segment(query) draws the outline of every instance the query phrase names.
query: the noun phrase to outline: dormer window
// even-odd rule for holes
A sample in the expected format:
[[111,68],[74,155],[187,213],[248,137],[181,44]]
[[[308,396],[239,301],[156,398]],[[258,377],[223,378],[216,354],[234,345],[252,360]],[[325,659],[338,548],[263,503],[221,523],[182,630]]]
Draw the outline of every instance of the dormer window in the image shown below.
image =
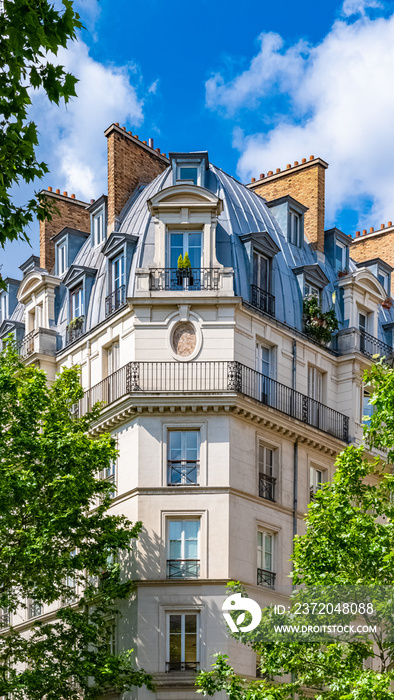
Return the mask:
[[188,184],[203,187],[205,186],[205,173],[209,166],[208,155],[206,152],[193,152],[189,153],[169,153],[173,175],[173,185]]
[[98,212],[93,215],[92,220],[92,239],[93,237],[92,243],[94,247],[98,246],[103,242],[104,238],[104,210],[102,207]]
[[112,285],[112,291],[114,292],[118,290],[124,286],[124,255],[120,254],[113,259],[111,263],[112,273],[112,277],[111,281]]
[[312,284],[308,282],[306,282],[304,286],[304,296],[305,298],[312,297],[316,297],[320,302],[320,290],[317,286]]
[[191,166],[178,166],[178,173],[177,180],[183,181],[187,181],[197,186],[198,175],[198,171],[197,167],[189,165]]
[[290,209],[289,212],[289,217],[288,238],[289,242],[298,247],[302,246],[302,214]]
[[57,247],[57,258],[56,262],[57,270],[57,276],[62,276],[67,268],[67,243],[64,239],[64,241],[60,243]]
[[70,293],[71,301],[71,319],[81,318],[84,314],[83,293],[83,287],[81,286],[74,290]]
[[379,269],[378,274],[378,280],[384,289],[387,295],[389,295],[390,290],[389,289],[389,274]]
[[2,323],[7,317],[7,295],[8,294],[4,293],[0,296],[0,323]]
[[169,266],[173,269],[178,268],[178,260],[181,255],[183,260],[187,252],[192,269],[201,268],[202,250],[202,231],[177,231],[169,233],[170,248],[169,253]]
[[341,242],[337,240],[335,247],[335,264],[336,272],[343,271],[347,270],[347,247]]

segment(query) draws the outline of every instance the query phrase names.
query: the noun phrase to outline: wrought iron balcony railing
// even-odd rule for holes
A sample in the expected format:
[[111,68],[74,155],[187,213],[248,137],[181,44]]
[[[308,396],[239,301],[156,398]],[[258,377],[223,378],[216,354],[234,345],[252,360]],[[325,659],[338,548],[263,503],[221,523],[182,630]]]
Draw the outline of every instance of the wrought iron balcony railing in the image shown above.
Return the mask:
[[257,571],[257,585],[266,586],[273,589],[275,586],[276,573],[262,569],[258,568]]
[[150,271],[150,291],[198,291],[202,290],[217,291],[219,288],[219,280],[220,270],[217,268],[152,268]]
[[266,474],[260,473],[259,476],[259,496],[273,502],[275,501],[275,490],[276,478]]
[[126,304],[126,289],[125,285],[121,285],[105,298],[105,315],[106,317],[110,315]]
[[360,329],[359,344],[360,342],[360,352],[361,352],[371,358],[375,355],[379,355],[381,357],[391,358],[393,355],[393,349],[387,344],[371,335],[364,330]]
[[168,460],[168,485],[197,485],[199,468],[199,461],[195,460]]
[[70,344],[76,340],[85,333],[85,316],[79,316],[71,321],[67,327],[66,338],[66,343]]
[[275,297],[271,294],[255,285],[251,286],[252,295],[252,299],[251,301],[252,305],[264,312],[272,316],[275,316]]
[[333,436],[345,442],[349,442],[349,418],[341,413],[238,362],[230,361],[213,361],[211,362],[131,362],[120,369],[86,392],[78,407],[79,414],[83,415],[98,401],[110,404],[129,394],[136,392],[152,394],[163,393],[167,394],[240,393],[276,410]]
[[200,560],[190,560],[192,559],[184,560],[179,559],[177,560],[167,560],[167,578],[199,578],[200,570]]
[[195,671],[199,670],[199,662],[195,661],[186,661],[182,662],[178,661],[171,661],[166,663],[166,672],[177,671]]

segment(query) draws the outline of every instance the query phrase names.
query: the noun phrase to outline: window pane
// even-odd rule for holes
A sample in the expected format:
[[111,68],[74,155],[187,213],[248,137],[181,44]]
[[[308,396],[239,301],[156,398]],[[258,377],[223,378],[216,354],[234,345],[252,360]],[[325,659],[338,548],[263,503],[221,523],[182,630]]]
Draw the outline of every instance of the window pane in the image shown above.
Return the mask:
[[188,253],[192,268],[201,268],[201,233],[190,233],[187,237],[187,248],[184,252],[184,255],[187,251]]
[[170,540],[169,547],[169,557],[171,560],[182,559],[181,542],[180,540]]
[[197,659],[196,654],[197,650],[196,637],[196,633],[192,634],[185,634],[185,662],[194,663]]
[[198,431],[185,431],[186,455],[186,460],[198,460]]
[[194,184],[197,185],[197,171],[198,173],[197,167],[180,167],[179,170],[179,179],[184,180],[193,180]]
[[169,460],[181,460],[181,438],[182,434],[181,431],[171,431],[169,434]]
[[185,617],[185,632],[188,633],[193,633],[195,634],[197,630],[197,616],[194,614],[189,614],[191,615],[186,614]]
[[197,539],[198,535],[199,527],[199,521],[184,521],[184,525],[185,537],[187,539]]
[[183,233],[177,234],[179,233],[170,233],[170,268],[178,268],[178,261],[179,255],[183,255]]
[[176,540],[181,539],[182,524],[181,521],[170,521],[169,526],[169,536],[170,540]]

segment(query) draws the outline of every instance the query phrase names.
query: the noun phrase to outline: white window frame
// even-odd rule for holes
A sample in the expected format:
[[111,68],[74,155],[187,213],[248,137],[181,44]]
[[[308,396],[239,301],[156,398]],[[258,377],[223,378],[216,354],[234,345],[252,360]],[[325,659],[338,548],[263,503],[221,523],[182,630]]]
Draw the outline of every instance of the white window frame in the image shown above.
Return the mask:
[[313,297],[317,297],[317,299],[320,305],[321,299],[321,291],[318,287],[307,281],[306,281],[304,285],[304,297],[306,298]]
[[5,292],[0,295],[0,323],[7,319],[8,315],[7,306],[8,308],[8,294],[9,293]]
[[[192,514],[188,517],[167,517],[166,530],[166,543],[167,561],[178,561],[182,562],[191,561],[195,561],[199,563],[199,575],[196,577],[192,576],[191,579],[197,579],[201,577],[201,518]],[[186,559],[185,555],[186,553],[186,545],[185,530],[181,528],[181,536],[180,541],[181,545],[180,550],[181,557],[174,559],[171,558],[171,551],[170,528],[173,522],[183,523],[188,522],[198,523],[197,540],[197,554],[196,559]],[[179,577],[170,577],[174,579]],[[183,577],[187,579],[190,577]],[[173,541],[179,541],[178,539]],[[179,578],[184,578],[180,576]]]
[[[389,274],[386,272],[378,268],[378,280],[381,285],[385,291],[388,296],[390,294],[389,285]],[[383,278],[383,284],[381,281],[379,278]]]
[[[364,400],[368,397],[368,401],[371,397],[372,393],[368,387],[363,386],[361,394],[361,415],[360,420],[361,424],[367,424],[368,426],[369,420],[375,411],[375,405],[368,405],[367,406],[368,402]],[[369,419],[364,419],[364,416],[368,416]]]
[[319,489],[321,489],[326,480],[327,475],[326,470],[319,466],[315,466],[311,464],[309,466],[309,500],[312,501],[315,495]]
[[288,241],[293,245],[297,247],[301,247],[301,238],[302,226],[303,214],[299,213],[292,209],[289,209],[289,222]]
[[[81,285],[70,291],[71,318],[71,319],[78,318],[85,315],[84,312],[84,297],[83,286]],[[78,305],[76,305],[75,300],[77,298],[77,294],[79,298]],[[76,309],[79,308],[81,313],[76,314]]]
[[[114,292],[125,284],[125,259],[124,250],[111,260],[111,292]],[[118,262],[119,264],[120,272],[118,277],[115,277],[116,273],[116,266]],[[118,281],[118,284],[115,282]]]
[[312,365],[308,365],[308,397],[320,403],[323,403],[324,393],[324,372],[318,368]]
[[[259,340],[256,340],[256,344],[255,355],[256,371],[265,376],[274,379],[276,374],[276,356],[275,347],[264,343]],[[268,363],[268,375],[264,370],[264,364],[267,365]],[[265,354],[265,360],[263,359]]]
[[189,235],[192,234],[199,234],[201,238],[200,255],[200,263],[197,267],[201,269],[203,265],[204,243],[204,231],[200,229],[178,229],[168,228],[167,235],[167,267],[170,268],[171,266],[171,234],[183,234],[183,246],[182,255],[184,258],[186,251],[189,255],[190,252],[188,243]]
[[[200,467],[201,435],[200,429],[195,427],[185,428],[175,427],[173,428],[169,428],[167,434],[167,484],[169,487],[174,486],[188,486],[199,485]],[[187,481],[187,474],[181,474],[181,482],[171,482],[170,478],[171,476],[170,470],[171,468],[169,462],[171,461],[169,456],[170,454],[171,434],[177,432],[181,432],[181,462],[187,462],[186,433],[195,432],[197,435],[197,457],[195,461],[196,465],[195,469],[196,473],[196,482],[191,482]]]
[[200,647],[201,625],[201,617],[200,610],[180,608],[182,609],[166,610],[166,670],[170,662],[170,619],[171,615],[181,616],[181,661],[175,663],[185,664],[185,638],[185,619],[186,615],[192,615],[196,617],[196,661],[190,663],[196,663],[196,668],[198,669],[200,662]]
[[[268,444],[263,440],[259,439],[257,447],[258,452],[257,456],[258,468],[258,492],[260,497],[272,502],[277,502],[278,498],[278,478],[277,474],[278,468],[278,448]],[[260,482],[262,477],[266,476],[273,480],[270,485],[269,479],[264,488],[268,494],[272,494],[273,498],[260,494]],[[271,460],[272,464],[269,464],[269,458],[267,461],[267,453],[271,453]]]
[[58,244],[57,249],[57,276],[62,276],[68,268],[67,261],[67,241],[63,240]]
[[[347,250],[347,246],[341,242],[337,240],[335,242],[335,269],[337,273],[340,270],[345,270],[346,268]],[[340,267],[338,267],[337,262],[337,248],[341,249],[341,263]]]
[[105,239],[105,234],[104,227],[105,229],[104,211],[104,207],[102,207],[92,215],[92,243],[93,247],[96,247],[102,243]]
[[119,338],[105,348],[107,363],[107,368],[106,366],[107,373],[107,377],[117,371],[120,367],[120,349]]
[[104,636],[104,642],[107,648],[107,653],[114,655],[116,655],[117,651],[117,627],[115,618],[108,618],[105,623]]
[[[196,162],[192,161],[177,161],[176,165],[176,169],[175,184],[192,184],[196,186],[201,186],[202,182],[202,168],[205,165],[200,161]],[[197,169],[197,174],[196,183],[190,181],[194,178],[186,179],[188,178],[181,178],[181,169]]]

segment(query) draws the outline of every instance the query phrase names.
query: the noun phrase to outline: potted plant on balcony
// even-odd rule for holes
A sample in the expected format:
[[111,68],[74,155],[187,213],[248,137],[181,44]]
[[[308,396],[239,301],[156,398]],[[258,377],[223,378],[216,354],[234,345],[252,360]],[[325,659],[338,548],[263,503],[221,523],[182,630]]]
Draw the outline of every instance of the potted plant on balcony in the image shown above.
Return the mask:
[[192,272],[191,263],[187,252],[186,251],[184,258],[180,254],[178,259],[177,280],[178,285],[183,286],[183,280],[187,278],[189,285],[193,285],[193,276]]
[[72,319],[68,325],[66,329],[70,332],[74,332],[82,329],[83,327],[84,320],[84,316],[80,316]]
[[328,312],[323,312],[316,296],[312,296],[303,300],[303,312],[305,333],[314,339],[321,343],[326,343],[330,342],[332,334],[335,330],[338,330],[338,323],[335,312],[335,308],[333,306]]
[[337,275],[339,279],[340,278],[346,276],[348,273],[349,272],[347,268],[340,268],[338,271]]

